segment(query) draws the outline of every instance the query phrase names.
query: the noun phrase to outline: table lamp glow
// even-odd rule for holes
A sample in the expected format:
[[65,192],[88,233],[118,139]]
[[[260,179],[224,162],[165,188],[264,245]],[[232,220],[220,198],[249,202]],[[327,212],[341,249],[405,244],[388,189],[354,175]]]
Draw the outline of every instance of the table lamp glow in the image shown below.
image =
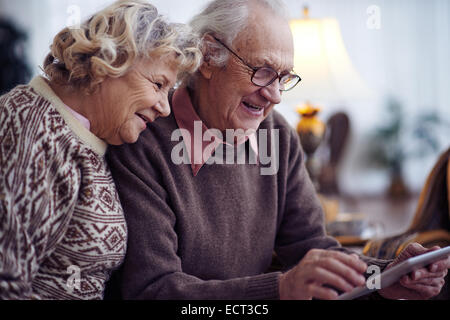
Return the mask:
[[319,107],[314,103],[329,104],[343,103],[357,99],[364,99],[373,95],[362,80],[353,66],[344,44],[338,21],[332,18],[322,19],[315,19],[309,18],[309,10],[305,6],[303,18],[290,21],[294,42],[294,71],[300,75],[302,80],[299,86],[283,94],[283,101],[296,107],[297,111],[302,118],[297,126],[297,130],[308,158],[307,163],[308,171],[314,183],[318,189],[317,177],[319,169],[317,162],[314,158],[314,153],[322,140],[325,133],[325,125],[318,119],[317,114],[324,107]]

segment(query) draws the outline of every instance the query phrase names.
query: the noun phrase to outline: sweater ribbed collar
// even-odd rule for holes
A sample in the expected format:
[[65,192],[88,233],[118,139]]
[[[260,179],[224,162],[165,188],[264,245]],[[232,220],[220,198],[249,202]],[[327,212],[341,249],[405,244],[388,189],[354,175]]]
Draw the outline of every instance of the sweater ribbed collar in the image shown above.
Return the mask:
[[50,87],[45,79],[41,76],[37,76],[31,80],[29,84],[37,93],[50,102],[53,107],[58,111],[66,123],[69,127],[79,139],[92,148],[95,152],[101,156],[105,155],[107,148],[107,143],[101,139],[96,136],[86,128],[83,125],[67,108],[63,102]]

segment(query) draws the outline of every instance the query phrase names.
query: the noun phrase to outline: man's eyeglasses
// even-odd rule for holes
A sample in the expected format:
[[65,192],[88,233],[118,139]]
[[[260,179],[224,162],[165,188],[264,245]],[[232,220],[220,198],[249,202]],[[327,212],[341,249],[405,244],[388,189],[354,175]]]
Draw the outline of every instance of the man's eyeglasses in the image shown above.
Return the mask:
[[253,72],[251,79],[252,83],[257,86],[261,87],[265,87],[271,85],[275,80],[279,79],[280,85],[280,91],[288,91],[294,88],[301,80],[300,76],[295,74],[291,73],[280,75],[273,69],[269,67],[254,67],[249,64],[219,39],[214,36],[212,37],[228,50],[244,64],[252,70]]

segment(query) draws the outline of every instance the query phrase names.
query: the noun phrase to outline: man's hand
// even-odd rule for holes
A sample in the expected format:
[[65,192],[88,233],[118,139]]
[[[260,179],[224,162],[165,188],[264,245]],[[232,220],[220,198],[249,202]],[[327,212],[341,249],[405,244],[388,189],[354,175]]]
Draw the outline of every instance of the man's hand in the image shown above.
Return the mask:
[[[392,299],[409,299],[413,300],[428,299],[439,294],[445,282],[444,279],[450,267],[450,256],[446,259],[435,262],[424,268],[419,269],[409,274],[404,276],[396,283],[387,288],[380,290],[379,294],[385,298]],[[431,251],[439,249],[438,245],[430,249],[429,250],[417,243],[412,243],[406,247],[394,261],[386,267],[386,270],[395,265],[409,258]]]
[[306,300],[314,298],[331,300],[338,297],[337,290],[344,292],[348,292],[356,287],[364,285],[366,280],[363,275],[367,268],[367,264],[360,259],[355,253],[351,255],[336,251],[327,250],[313,249],[308,252],[298,265],[281,276],[279,285],[280,289],[280,299],[301,300]]

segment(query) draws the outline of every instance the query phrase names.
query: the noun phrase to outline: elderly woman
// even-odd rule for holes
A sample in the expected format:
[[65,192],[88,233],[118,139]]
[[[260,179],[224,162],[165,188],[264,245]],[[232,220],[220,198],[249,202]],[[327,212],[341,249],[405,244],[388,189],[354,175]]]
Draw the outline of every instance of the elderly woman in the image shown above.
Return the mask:
[[157,118],[169,115],[168,92],[174,86],[178,76],[194,71],[200,60],[197,38],[185,26],[168,23],[157,11],[155,7],[143,1],[119,1],[93,16],[78,29],[65,29],[56,36],[43,68],[46,76],[33,79],[29,85],[19,86],[0,98],[0,299],[102,299],[105,285],[112,271],[121,264],[126,251],[127,229],[122,208],[108,167],[104,158],[108,144],[134,143],[146,126]]
[[[123,205],[130,232],[127,255],[122,274],[122,295],[129,299],[334,299],[340,292],[347,292],[365,283],[367,264],[374,264],[377,270],[394,265],[403,259],[428,251],[417,244],[407,247],[397,260],[391,263],[357,255],[341,248],[336,240],[326,235],[322,209],[305,168],[304,157],[297,133],[273,108],[281,101],[281,94],[297,85],[301,78],[293,72],[293,41],[282,2],[278,0],[214,0],[192,20],[192,26],[202,36],[204,60],[198,71],[188,82],[188,86],[178,88],[171,98],[172,114],[145,131],[136,144],[110,148],[107,156]],[[420,276],[405,279],[378,293],[385,298],[428,298],[440,292],[449,263],[450,259],[435,263],[433,271],[420,270]],[[260,138],[255,146],[251,138],[224,141],[220,138],[227,129],[250,131],[256,130]],[[245,145],[245,161],[253,154],[259,155],[259,162],[232,162],[238,143]],[[264,153],[271,149],[277,164],[271,174],[262,170],[268,165]],[[274,250],[282,264],[284,272],[268,272]],[[187,163],[179,159],[190,158]]]

